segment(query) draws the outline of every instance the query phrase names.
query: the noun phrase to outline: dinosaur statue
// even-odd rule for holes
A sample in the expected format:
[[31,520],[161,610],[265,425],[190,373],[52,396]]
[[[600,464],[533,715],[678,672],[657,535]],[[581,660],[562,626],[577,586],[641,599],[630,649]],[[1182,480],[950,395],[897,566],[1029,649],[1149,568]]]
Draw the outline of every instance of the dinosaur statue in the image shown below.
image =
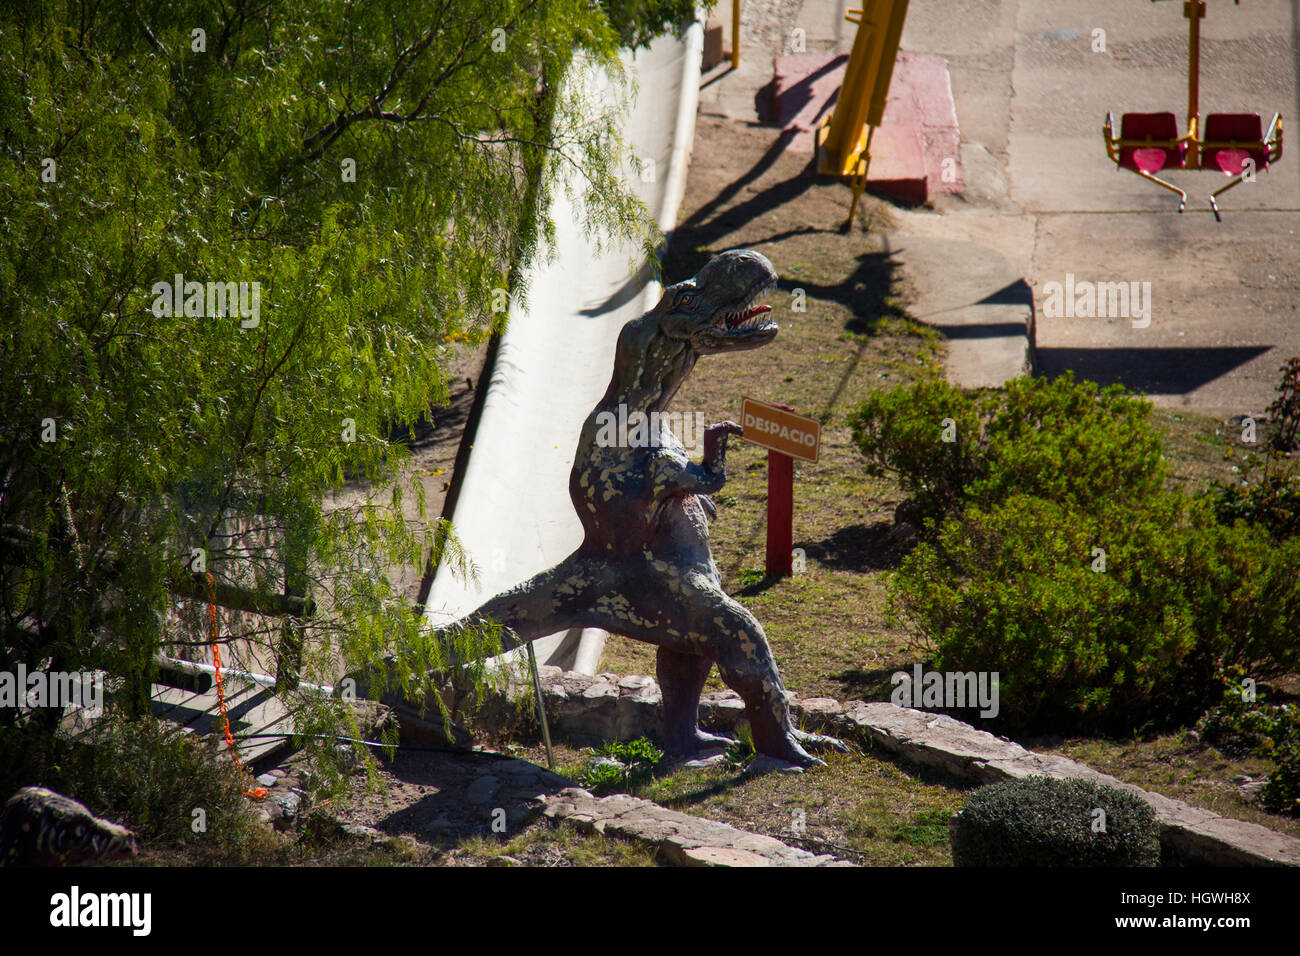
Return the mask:
[[135,857],[138,850],[137,837],[132,831],[94,815],[83,804],[43,787],[23,787],[9,799],[0,815],[0,865],[37,866],[73,865]]
[[[823,763],[806,749],[845,749],[836,739],[802,732],[793,727],[782,681],[762,627],[753,614],[724,591],[711,553],[708,523],[717,513],[710,496],[724,487],[727,439],[743,430],[733,421],[718,422],[705,428],[701,463],[690,462],[680,441],[666,425],[664,411],[701,356],[756,348],[771,342],[779,332],[768,305],[753,303],[778,281],[772,265],[761,253],[734,249],[714,257],[693,277],[666,288],[657,307],[620,330],[609,388],[584,423],[569,481],[570,496],[586,534],[580,547],[557,565],[488,601],[451,627],[494,621],[501,626],[505,649],[574,627],[594,627],[658,645],[656,674],[662,691],[666,749],[677,758],[715,749],[729,741],[702,731],[698,725],[699,695],[715,662],[723,681],[742,696],[757,751],[801,767]],[[615,443],[606,427],[622,406],[627,422],[640,412],[652,423],[646,440]]]

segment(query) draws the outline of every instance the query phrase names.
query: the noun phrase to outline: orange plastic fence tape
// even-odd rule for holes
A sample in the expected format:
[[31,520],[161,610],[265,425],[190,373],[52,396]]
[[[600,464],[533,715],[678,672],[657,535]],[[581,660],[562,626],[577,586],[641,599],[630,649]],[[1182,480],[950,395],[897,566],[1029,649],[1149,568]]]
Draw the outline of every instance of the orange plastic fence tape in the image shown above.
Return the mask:
[[[220,714],[226,743],[237,766],[244,769],[231,731],[223,685],[222,668],[219,649],[217,608],[215,600],[215,579],[210,571],[206,575],[209,586],[209,615],[213,662]],[[268,789],[264,787],[258,787],[244,791],[244,796],[255,799],[264,799],[268,794]]]

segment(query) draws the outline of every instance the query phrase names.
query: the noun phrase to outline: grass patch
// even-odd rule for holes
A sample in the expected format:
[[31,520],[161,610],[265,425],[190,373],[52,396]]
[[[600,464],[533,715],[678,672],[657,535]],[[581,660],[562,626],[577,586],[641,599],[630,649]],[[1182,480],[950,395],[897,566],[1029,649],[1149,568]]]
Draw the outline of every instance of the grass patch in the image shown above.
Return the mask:
[[966,789],[938,776],[906,768],[871,754],[828,754],[826,767],[798,775],[770,774],[748,777],[728,768],[684,769],[658,779],[640,790],[639,795],[676,809],[768,835],[812,852],[826,853],[867,865],[890,866],[910,865],[951,866],[946,820],[961,806]]
[[454,856],[461,865],[517,866],[650,867],[657,865],[656,851],[636,843],[606,837],[600,834],[583,834],[568,826],[553,826],[546,822],[536,822],[508,840],[474,835],[459,844]]

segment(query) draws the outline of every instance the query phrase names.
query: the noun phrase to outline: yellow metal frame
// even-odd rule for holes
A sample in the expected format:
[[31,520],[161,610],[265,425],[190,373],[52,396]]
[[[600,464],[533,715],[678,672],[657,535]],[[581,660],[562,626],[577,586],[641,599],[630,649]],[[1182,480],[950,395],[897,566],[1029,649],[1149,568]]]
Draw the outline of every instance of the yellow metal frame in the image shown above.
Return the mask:
[[851,224],[858,200],[865,189],[870,161],[871,135],[882,120],[909,0],[868,0],[862,9],[850,9],[845,20],[858,25],[838,100],[830,116],[825,117],[814,134],[817,175],[845,180],[852,188],[852,200],[847,221]]

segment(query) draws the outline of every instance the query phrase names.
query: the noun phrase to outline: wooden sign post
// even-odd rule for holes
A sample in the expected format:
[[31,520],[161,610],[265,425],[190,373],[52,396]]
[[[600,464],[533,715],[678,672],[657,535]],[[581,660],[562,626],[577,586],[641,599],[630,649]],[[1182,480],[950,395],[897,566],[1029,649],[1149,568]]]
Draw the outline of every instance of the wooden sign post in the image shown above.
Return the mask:
[[742,403],[742,438],[769,450],[768,475],[767,545],[765,573],[770,578],[792,575],[793,466],[795,457],[814,462],[818,460],[820,437],[820,423],[814,419],[794,414],[790,406],[765,403],[744,396]]

